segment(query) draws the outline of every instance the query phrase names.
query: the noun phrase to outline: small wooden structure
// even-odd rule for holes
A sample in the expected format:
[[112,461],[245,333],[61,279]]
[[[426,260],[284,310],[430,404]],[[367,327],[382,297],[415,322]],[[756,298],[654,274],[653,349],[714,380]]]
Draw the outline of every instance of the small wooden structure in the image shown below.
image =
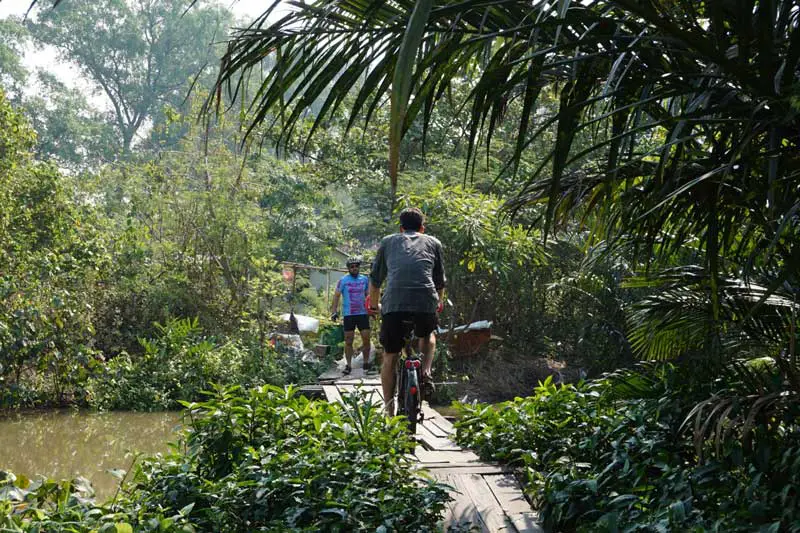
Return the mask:
[[[434,479],[453,487],[452,500],[441,523],[444,532],[451,526],[466,526],[470,531],[499,532],[539,533],[543,531],[538,522],[538,514],[532,510],[511,470],[501,465],[482,462],[477,455],[470,451],[461,449],[451,438],[454,432],[453,424],[423,401],[424,422],[417,427],[418,444],[413,455],[420,468],[426,470]],[[379,376],[364,375],[361,368],[353,368],[351,375],[341,375],[343,364],[318,377],[321,387],[328,401],[342,401],[342,396],[358,388],[375,401],[383,404],[383,399]]]

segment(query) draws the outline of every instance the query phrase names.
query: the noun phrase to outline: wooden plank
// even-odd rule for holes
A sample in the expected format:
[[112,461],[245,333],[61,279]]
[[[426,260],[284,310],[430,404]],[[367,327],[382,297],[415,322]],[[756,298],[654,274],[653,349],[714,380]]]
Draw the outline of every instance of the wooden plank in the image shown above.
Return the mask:
[[360,390],[366,394],[366,398],[372,402],[377,404],[383,408],[384,404],[381,396],[374,387],[362,387],[352,384],[345,384],[337,383],[336,386],[339,389],[340,393],[346,394],[350,394],[357,390]]
[[443,430],[438,426],[431,420],[426,418],[422,424],[433,436],[440,438],[445,438],[449,440],[450,434]]
[[343,403],[340,393],[335,385],[323,385],[322,387],[328,402],[334,402]]
[[336,379],[337,382],[343,381],[350,382],[357,382],[365,377],[362,368],[358,367],[353,367],[350,374],[345,375],[341,372],[344,368],[344,364],[342,364],[338,367],[339,369],[339,374]]
[[450,474],[478,474],[488,476],[500,475],[508,472],[507,469],[501,466],[481,464],[481,463],[472,464],[444,463],[430,463],[432,464],[421,463],[419,466],[429,472],[431,476],[445,475]]
[[374,374],[364,373],[362,365],[353,366],[350,374],[346,375],[342,373],[346,365],[344,358],[341,359],[335,362],[334,365],[322,374],[317,377],[318,381],[328,381],[332,380],[339,381],[357,381],[362,380],[380,383],[380,375]]
[[485,481],[498,501],[502,509],[510,516],[516,513],[528,513],[532,511],[530,504],[524,496],[519,484],[514,476],[511,473],[499,475],[487,475],[483,477]]
[[[454,509],[453,502],[448,502],[445,504],[445,508],[442,514],[442,519],[437,525],[437,529],[445,532],[449,531],[449,526],[457,526],[457,522],[454,516]],[[436,480],[446,484],[446,481],[442,479]]]
[[332,368],[322,374],[318,376],[317,380],[322,383],[325,382],[333,381],[337,379],[342,377],[341,371],[336,369],[337,368]]
[[417,425],[417,437],[427,449],[431,450],[446,451],[459,451],[460,447],[448,439],[435,436],[431,432],[425,425]]
[[538,519],[538,514],[532,510],[530,504],[525,498],[516,478],[510,474],[501,475],[484,475],[484,479],[506,514],[519,532],[524,533],[542,533],[543,531]]
[[420,444],[418,443],[416,446],[413,454],[416,460],[420,462],[441,462],[446,463],[448,462],[446,458],[440,457],[435,455]]
[[[430,419],[430,423],[441,429],[439,430],[451,437],[455,435],[455,431],[452,425],[446,420],[440,417]],[[445,422],[444,424],[441,422]]]
[[445,429],[437,423],[437,418],[443,421],[442,417],[425,402],[423,402],[421,407],[424,417],[423,424],[434,436],[442,438],[447,438],[453,433]]
[[369,386],[380,387],[381,383],[379,378],[375,378],[371,376],[360,378],[351,378],[351,376],[344,376],[344,377],[336,379],[337,384],[348,384]]
[[520,533],[544,533],[544,530],[540,524],[538,514],[534,512],[529,512],[514,515],[509,517],[517,532]]
[[438,452],[429,450],[421,446],[417,446],[414,453],[415,457],[422,463],[443,463],[448,464],[452,462],[452,456],[448,455],[453,452]]
[[462,475],[446,474],[441,476],[435,476],[437,479],[450,486],[454,489],[451,495],[454,499],[449,505],[449,512],[445,519],[445,531],[448,526],[460,527],[466,529],[474,528],[478,531],[490,533],[484,526],[480,516],[479,510],[471,499],[461,479]]
[[457,463],[461,464],[466,463],[480,463],[479,457],[471,451],[458,449],[456,450],[430,450],[418,445],[415,452],[421,462],[434,462]]
[[447,420],[439,413],[435,409],[431,408],[428,402],[422,402],[422,410],[425,416],[425,419],[430,421],[447,433],[450,434],[456,432],[451,422]]
[[379,381],[373,385],[371,384],[373,383],[364,383],[367,385],[371,385],[374,386],[375,391],[383,398],[383,390],[380,381]]
[[483,525],[487,530],[492,532],[507,531],[514,527],[511,522],[507,522],[502,508],[481,474],[463,474],[454,476],[461,483],[470,499],[478,511]]
[[356,388],[360,389],[364,391],[368,391],[372,394],[376,394],[382,397],[382,393],[380,387],[369,384],[361,384],[357,383],[353,384],[344,384],[336,383],[339,385],[348,386],[352,388]]

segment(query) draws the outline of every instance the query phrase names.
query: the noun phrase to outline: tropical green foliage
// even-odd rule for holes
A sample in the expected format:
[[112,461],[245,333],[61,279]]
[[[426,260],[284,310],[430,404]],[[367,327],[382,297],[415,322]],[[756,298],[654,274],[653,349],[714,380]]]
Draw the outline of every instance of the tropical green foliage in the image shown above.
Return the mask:
[[[448,278],[447,296],[456,303],[452,318],[457,325],[483,319],[493,321],[493,332],[507,338],[506,352],[523,351],[541,356],[561,357],[592,372],[632,363],[632,354],[625,337],[625,307],[634,299],[634,291],[621,288],[621,281],[627,273],[625,265],[605,260],[588,261],[580,234],[543,245],[540,234],[509,220],[502,210],[502,201],[494,195],[484,194],[457,186],[436,185],[402,197],[399,204],[420,206],[428,215],[427,230],[445,243],[445,261]],[[406,172],[402,178],[416,173]]]
[[0,496],[0,510],[5,511],[4,525],[12,531],[217,531],[221,532],[286,531],[434,531],[440,514],[449,498],[446,488],[414,471],[405,449],[413,445],[400,418],[385,419],[381,407],[355,395],[342,405],[313,401],[297,395],[294,390],[266,386],[244,392],[236,388],[220,389],[201,403],[186,404],[188,426],[174,455],[144,460],[113,502],[100,506],[86,499],[91,494],[84,484],[46,482],[37,487],[29,487],[27,478],[5,475]]
[[[638,3],[625,0],[543,1],[532,5],[517,3],[434,2],[427,15],[413,15],[417,2],[318,2],[302,5],[275,21],[268,10],[253,26],[236,34],[223,61],[218,87],[241,85],[238,76],[259,65],[261,58],[276,50],[276,68],[264,80],[252,121],[259,123],[281,106],[280,122],[290,139],[310,102],[324,100],[315,125],[347,104],[350,125],[372,114],[391,84],[410,84],[408,110],[390,116],[390,131],[409,132],[416,120],[424,131],[434,120],[434,108],[451,105],[452,87],[469,86],[461,104],[471,111],[466,133],[471,163],[480,144],[490,145],[516,103],[516,145],[497,181],[512,185],[507,207],[524,214],[529,204],[547,203],[540,214],[545,236],[579,218],[590,224],[592,241],[605,240],[604,249],[628,254],[636,270],[654,263],[656,268],[692,263],[702,272],[709,301],[704,322],[710,324],[699,346],[710,355],[721,355],[720,279],[740,275],[747,284],[757,278],[772,293],[785,282],[794,288],[796,225],[796,129],[795,88],[800,56],[796,53],[797,21],[792,1],[769,3],[740,0],[733,3]],[[406,27],[413,19],[417,69],[397,58],[408,57]],[[543,153],[529,153],[529,145],[554,134]],[[559,102],[552,108],[536,104],[553,91]],[[393,135],[391,153],[395,153],[401,136]],[[355,84],[356,100],[345,100]]]
[[[72,203],[64,190],[62,178],[52,165],[36,162],[30,153],[35,141],[35,136],[23,117],[15,112],[0,92],[0,203],[4,206],[0,218],[0,349],[0,379],[2,396],[28,396],[22,381],[23,372],[30,367],[36,369],[42,382],[33,387],[47,392],[55,402],[65,402],[73,394],[81,394],[80,385],[96,362],[96,353],[92,347],[92,302],[83,297],[92,293],[107,262],[105,247],[94,226],[92,212]],[[3,403],[10,398],[0,397]]]
[[100,164],[115,160],[121,147],[117,138],[113,125],[108,122],[107,114],[96,110],[90,105],[84,93],[79,89],[68,87],[51,73],[40,70],[35,75],[38,90],[22,99],[22,104],[37,134],[36,152],[39,159],[46,160],[52,158],[59,167],[75,171],[92,169]]
[[[467,143],[466,176],[477,162],[478,148],[485,145],[488,161],[502,153],[504,165],[494,181],[509,213],[547,238],[578,243],[592,266],[602,257],[613,276],[568,273],[548,286],[562,299],[556,306],[582,305],[600,293],[629,313],[627,329],[617,317],[600,335],[620,338],[628,330],[636,354],[653,359],[681,359],[688,367],[689,382],[710,383],[729,372],[747,376],[740,358],[768,356],[774,359],[770,388],[760,379],[741,379],[742,388],[709,398],[700,396],[692,418],[708,430],[701,417],[710,412],[719,423],[715,435],[749,434],[754,426],[775,436],[782,435],[784,424],[767,422],[771,414],[790,421],[797,398],[796,362],[798,239],[797,99],[800,31],[795,2],[738,0],[731,2],[639,2],[624,0],[513,2],[346,2],[319,0],[274,19],[270,10],[251,27],[236,34],[223,61],[217,87],[238,86],[239,78],[273,50],[276,63],[272,76],[265,77],[252,120],[257,124],[281,109],[279,124],[289,133],[296,131],[309,102],[323,100],[315,125],[345,106],[350,125],[372,120],[391,85],[394,109],[389,121],[392,169],[403,137],[432,127],[442,107],[469,111],[469,120],[460,133]],[[614,287],[574,299],[587,286],[601,287],[624,276],[638,301],[634,305]],[[512,152],[492,151],[492,142],[515,128]]]
[[[757,422],[747,440],[726,438],[719,441],[706,434],[696,441],[684,421],[693,404],[709,390],[686,387],[687,373],[669,366],[657,366],[637,372],[619,372],[593,384],[557,386],[548,381],[540,385],[534,396],[494,406],[461,406],[463,417],[457,424],[459,442],[473,447],[484,457],[510,462],[525,468],[530,496],[541,509],[546,528],[556,531],[625,531],[648,530],[685,531],[796,531],[798,522],[793,486],[799,481],[798,434],[797,416],[781,418],[779,432],[768,432]],[[707,460],[696,454],[694,444],[720,452]],[[717,424],[712,418],[707,425]]]
[[[322,299],[300,279],[297,295],[289,295],[276,259],[325,262],[331,246],[317,236],[317,231],[335,243],[342,231],[331,214],[337,206],[316,189],[317,178],[300,164],[248,156],[228,141],[236,130],[221,121],[213,128],[193,131],[191,118],[174,114],[175,127],[189,132],[177,151],[164,153],[162,157],[99,169],[96,175],[69,178],[34,158],[35,135],[22,116],[3,100],[3,155],[0,159],[0,199],[6,207],[0,215],[0,275],[2,280],[0,306],[0,403],[5,406],[73,403],[145,410],[174,407],[179,399],[193,400],[212,382],[252,385],[311,381],[315,367],[283,359],[266,348],[266,335],[277,327],[275,314],[289,310],[289,296],[295,306],[325,306]],[[190,323],[177,317],[195,317],[211,345],[193,341],[197,331],[186,335],[185,343],[148,344],[139,340],[168,338],[173,325]],[[307,222],[314,210],[322,216],[311,224]],[[230,368],[218,361],[230,357]]]
[[410,462],[404,453],[411,444],[398,419],[386,420],[378,404],[364,403],[363,398],[353,397],[344,406],[307,400],[283,389],[263,387],[242,395],[223,390],[208,402],[186,405],[191,414],[193,431],[187,436],[185,456],[177,461],[168,459],[155,474],[146,468],[135,480],[141,489],[173,496],[164,504],[174,509],[196,501],[193,511],[203,529],[225,531],[293,531],[384,528],[388,530],[432,531],[448,496],[441,486],[412,475]]
[[26,81],[28,73],[22,63],[22,50],[27,37],[27,33],[24,27],[17,21],[10,17],[0,21],[0,84],[6,91],[6,96],[13,99],[21,94],[22,86]]
[[198,3],[189,11],[180,2],[160,1],[132,4],[119,0],[107,0],[102,2],[82,3],[65,3],[54,6],[41,6],[30,29],[38,43],[57,47],[63,59],[74,62],[88,78],[100,88],[112,104],[118,142],[124,152],[129,152],[138,132],[147,121],[161,122],[160,116],[165,105],[181,108],[191,86],[202,74],[204,67],[216,59],[212,45],[223,38],[232,21],[230,12],[215,5]]
[[139,339],[144,353],[132,355],[123,352],[115,357],[92,377],[87,384],[89,405],[102,409],[151,410],[167,410],[179,408],[181,401],[193,401],[201,399],[203,392],[211,389],[214,384],[225,385],[239,384],[248,388],[265,384],[302,383],[311,381],[325,368],[305,365],[295,357],[279,354],[268,346],[260,348],[256,345],[246,346],[240,341],[223,342],[203,336],[196,319],[170,319],[165,325],[155,324],[159,334],[155,339]]
[[55,74],[41,68],[29,69],[23,60],[24,50],[32,44],[31,34],[22,21],[13,17],[0,20],[0,80],[8,98],[13,104],[23,109],[37,135],[35,149],[38,159],[45,161],[51,159],[60,167],[75,171],[89,169],[105,161],[113,160],[120,148],[113,127],[107,120],[105,114],[93,108],[83,91],[66,85]]
[[100,505],[93,501],[94,494],[89,482],[83,478],[60,481],[48,480],[32,481],[24,476],[17,476],[10,472],[0,472],[0,524],[4,531],[19,532],[88,533],[92,532],[115,533],[130,533],[134,531],[168,533],[191,533],[196,531],[180,513],[168,517],[162,514],[141,512],[136,505],[129,502],[115,501]]
[[[633,356],[681,363],[616,373],[592,384],[558,387],[546,380],[530,397],[498,406],[465,406],[458,438],[485,456],[520,465],[548,529],[568,531],[696,530],[701,531],[799,530],[796,502],[800,373],[797,360],[798,92],[800,25],[795,2],[743,0],[724,2],[638,2],[631,0],[500,2],[315,0],[277,16],[278,2],[230,42],[215,89],[201,95],[210,113],[201,127],[194,121],[197,99],[181,99],[189,74],[166,53],[180,45],[163,38],[178,21],[176,2],[150,3],[163,18],[145,23],[146,44],[131,7],[112,0],[86,9],[56,1],[57,8],[41,14],[37,37],[65,45],[61,54],[77,59],[118,105],[115,114],[126,161],[68,180],[28,155],[35,139],[23,119],[4,103],[0,113],[0,200],[10,208],[0,214],[0,376],[5,403],[35,403],[44,397],[106,406],[170,407],[217,382],[248,386],[305,379],[264,345],[274,312],[295,304],[321,308],[320,298],[299,286],[290,296],[279,276],[279,260],[325,263],[336,243],[366,249],[394,226],[376,222],[396,206],[395,186],[429,215],[428,230],[445,242],[453,310],[444,318],[452,323],[488,319],[511,341],[486,364],[522,379],[529,355],[558,357],[597,372],[630,363]],[[140,467],[121,507],[107,520],[135,524],[168,516],[202,530],[389,529],[417,518],[416,529],[432,528],[432,516],[408,515],[412,497],[429,498],[434,509],[443,501],[436,485],[405,484],[404,442],[372,406],[342,408],[298,399],[280,389],[264,388],[241,394],[220,390],[215,399],[189,406],[194,421],[183,453]],[[91,115],[70,123],[66,107],[83,105],[76,94],[63,94],[49,123],[31,109],[41,146],[51,146],[60,131],[95,132]],[[25,36],[8,24],[11,36],[0,43],[0,76],[17,86],[25,76],[14,56]],[[197,23],[184,39],[188,66],[208,52],[203,32],[214,25]],[[161,94],[140,75],[144,57],[171,81]],[[149,153],[137,152],[133,135],[148,118],[154,120]],[[74,511],[90,523],[107,512],[88,506]],[[210,12],[201,2],[185,17],[195,22]],[[274,157],[259,150],[259,138],[277,143]]]

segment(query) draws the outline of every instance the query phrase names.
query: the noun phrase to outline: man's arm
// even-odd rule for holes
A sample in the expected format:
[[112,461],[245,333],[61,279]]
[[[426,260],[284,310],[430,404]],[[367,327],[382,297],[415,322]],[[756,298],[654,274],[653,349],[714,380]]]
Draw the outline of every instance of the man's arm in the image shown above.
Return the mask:
[[380,288],[374,285],[374,284],[370,279],[369,288],[370,310],[373,311],[377,311],[379,307],[380,295]]
[[370,310],[375,311],[379,308],[380,296],[380,287],[386,275],[384,243],[382,242],[376,254],[376,256],[373,262],[369,278],[369,286]]
[[330,311],[332,315],[338,314],[339,305],[339,301],[341,293],[341,279],[337,282],[332,303],[331,309]]
[[443,251],[441,243],[437,240],[437,244],[435,248],[434,261],[432,276],[439,300],[437,311],[441,312],[443,308],[444,298],[444,291],[446,283],[446,278],[444,270]]
[[332,315],[337,313],[339,306],[340,290],[339,292],[338,287],[335,291],[332,302],[331,310],[330,311]]

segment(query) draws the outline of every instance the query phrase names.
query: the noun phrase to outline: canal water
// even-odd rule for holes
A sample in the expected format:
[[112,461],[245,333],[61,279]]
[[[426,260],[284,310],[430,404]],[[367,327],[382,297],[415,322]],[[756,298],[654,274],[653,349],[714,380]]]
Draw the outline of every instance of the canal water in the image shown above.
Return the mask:
[[115,469],[129,470],[136,453],[151,454],[168,452],[168,442],[176,441],[180,420],[180,412],[141,413],[131,412],[94,413],[71,410],[16,412],[0,415],[0,470],[7,470],[33,478],[38,475],[56,479],[66,479],[81,476],[90,479],[100,502],[113,496],[120,481],[107,471]]

